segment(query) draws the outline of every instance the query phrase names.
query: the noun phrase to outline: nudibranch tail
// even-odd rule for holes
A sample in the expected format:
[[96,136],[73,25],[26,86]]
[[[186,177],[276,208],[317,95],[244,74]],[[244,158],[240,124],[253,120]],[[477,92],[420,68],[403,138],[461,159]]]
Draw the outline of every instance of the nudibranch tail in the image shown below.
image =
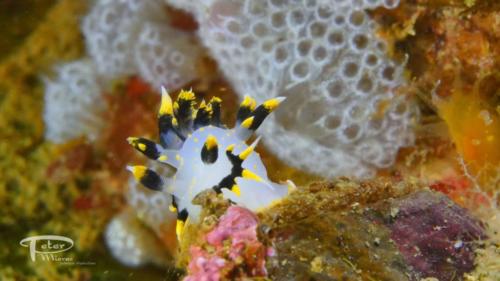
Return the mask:
[[192,199],[203,190],[212,189],[232,202],[254,210],[264,208],[288,194],[290,185],[284,185],[273,183],[268,179],[266,170],[258,154],[255,150],[260,138],[248,146],[245,142],[271,112],[277,108],[284,98],[280,97],[268,100],[258,106],[253,98],[247,96],[241,104],[237,114],[237,126],[229,130],[220,121],[222,99],[214,97],[207,103],[203,101],[196,107],[196,98],[192,91],[181,91],[176,101],[172,101],[166,90],[162,88],[161,104],[158,113],[159,143],[141,137],[131,137],[126,140],[136,149],[150,159],[169,165],[176,169],[175,177],[165,178],[145,166],[131,166],[127,167],[138,182],[150,189],[165,192],[171,195],[172,201],[171,210],[177,213],[177,224],[176,231],[179,239],[188,220],[197,220],[201,207],[192,204]]

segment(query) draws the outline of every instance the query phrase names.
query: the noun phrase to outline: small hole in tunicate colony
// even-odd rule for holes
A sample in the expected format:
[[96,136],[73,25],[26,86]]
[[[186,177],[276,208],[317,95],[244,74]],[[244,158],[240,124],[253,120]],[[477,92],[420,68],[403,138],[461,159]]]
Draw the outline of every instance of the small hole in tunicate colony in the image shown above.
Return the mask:
[[364,75],[358,82],[357,86],[358,87],[356,88],[365,93],[369,93],[373,88],[373,83],[372,79],[368,76]]
[[389,81],[392,81],[394,79],[395,69],[393,67],[389,66],[385,67],[382,74],[383,78]]
[[395,8],[397,6],[398,2],[397,0],[385,0],[384,3],[387,8]]
[[359,26],[363,24],[365,16],[365,14],[361,11],[355,11],[353,12],[352,12],[349,18],[349,22],[353,25],[355,26]]
[[298,78],[305,78],[309,73],[309,66],[307,62],[298,62],[293,68],[293,75]]
[[402,115],[407,111],[407,107],[405,103],[403,102],[399,102],[401,103],[398,103],[396,107],[395,112],[398,115]]
[[359,106],[355,105],[351,107],[349,111],[349,116],[354,120],[359,120],[364,117],[365,112],[363,108]]
[[355,139],[359,136],[360,130],[360,129],[359,125],[355,124],[353,124],[344,129],[344,132],[343,132],[346,137],[346,138],[351,140]]
[[320,6],[317,10],[317,14],[319,18],[324,19],[328,19],[332,14],[332,10],[327,6]]
[[316,7],[317,5],[316,0],[304,0],[305,2],[306,7]]
[[338,25],[343,25],[345,23],[345,19],[344,16],[339,15],[335,17],[334,22]]
[[378,50],[379,49],[381,52],[385,52],[386,50],[386,44],[384,42],[380,41],[378,41],[376,46]]
[[268,29],[266,25],[264,23],[260,22],[253,26],[253,33],[258,37],[263,37],[268,34]]
[[246,49],[251,48],[254,44],[255,43],[254,39],[250,36],[245,36],[245,37],[241,39],[241,46]]
[[286,4],[287,0],[271,0],[270,2],[273,6],[278,7],[282,6]]
[[274,43],[270,41],[265,41],[264,43],[263,41],[261,48],[263,52],[268,53],[272,51]]
[[104,19],[106,20],[104,21],[106,25],[111,25],[111,24],[116,16],[113,12],[108,10],[108,12],[105,16]]
[[357,49],[361,50],[366,48],[368,44],[368,40],[366,36],[363,34],[358,34],[354,36],[353,41],[353,42]]
[[328,116],[325,120],[325,125],[327,129],[334,130],[341,126],[342,121],[341,117],[337,116]]
[[315,61],[319,62],[325,60],[327,56],[327,52],[326,48],[322,46],[318,46],[318,47],[314,49],[313,53],[313,57]]
[[314,22],[309,26],[310,34],[314,37],[321,37],[325,34],[326,30],[326,26],[323,24],[318,22]]
[[337,99],[344,95],[344,91],[345,91],[343,83],[340,81],[336,80],[329,83],[327,87],[328,95],[333,99]]
[[155,45],[153,49],[154,51],[154,56],[158,57],[162,55],[163,51],[163,50],[162,46],[158,45],[156,45],[156,47]]
[[300,41],[297,46],[297,51],[300,56],[305,56],[308,54],[311,47],[311,41],[307,40],[302,40],[304,41]]
[[276,62],[281,63],[287,60],[288,56],[288,51],[283,47],[278,47],[275,49],[275,53],[274,55]]
[[376,55],[372,54],[371,54],[367,56],[365,60],[366,62],[369,66],[373,66],[377,65],[378,61],[378,59]]
[[240,27],[239,23],[238,23],[235,21],[230,21],[227,25],[227,29],[232,33],[240,33]]
[[374,130],[377,131],[381,130],[383,126],[383,119],[381,118],[373,118],[368,124],[369,127]]
[[289,13],[289,21],[291,26],[298,26],[302,25],[305,21],[305,16],[303,12],[299,10],[296,10]]
[[185,59],[184,55],[182,53],[175,51],[177,52],[173,52],[170,56],[170,60],[173,64],[177,66],[181,66],[184,63]]
[[359,68],[357,64],[353,62],[350,62],[344,65],[344,67],[343,72],[346,77],[355,77],[358,72]]
[[328,40],[330,44],[336,46],[340,45],[344,43],[344,35],[339,31],[337,31],[332,33],[328,36]]
[[271,25],[275,28],[280,28],[284,26],[285,24],[285,16],[282,12],[278,12],[274,14],[273,13],[271,20]]
[[162,65],[157,65],[155,68],[155,69],[158,74],[162,74],[164,71],[164,69]]

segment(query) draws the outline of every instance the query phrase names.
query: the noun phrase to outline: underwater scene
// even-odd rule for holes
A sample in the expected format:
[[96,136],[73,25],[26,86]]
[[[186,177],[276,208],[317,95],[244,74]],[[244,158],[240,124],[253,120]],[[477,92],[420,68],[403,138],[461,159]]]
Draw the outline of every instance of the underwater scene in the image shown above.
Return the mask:
[[108,281],[117,280],[206,281],[233,280],[500,281],[500,0],[0,0],[0,281]]

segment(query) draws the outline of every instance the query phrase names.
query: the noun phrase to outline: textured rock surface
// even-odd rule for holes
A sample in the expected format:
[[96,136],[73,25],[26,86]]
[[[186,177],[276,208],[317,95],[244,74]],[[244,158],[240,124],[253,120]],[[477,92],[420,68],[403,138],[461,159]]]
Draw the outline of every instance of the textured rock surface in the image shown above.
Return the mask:
[[391,230],[391,238],[396,244],[407,263],[411,266],[418,277],[434,277],[440,280],[451,280],[456,279],[461,280],[464,273],[472,271],[474,267],[475,250],[478,245],[478,240],[486,238],[482,226],[464,209],[454,203],[444,195],[427,191],[421,191],[401,199],[391,200],[375,208],[383,213],[383,222]]
[[[467,211],[456,205],[444,195],[426,190],[417,191],[411,184],[391,185],[375,182],[361,184],[345,180],[341,180],[328,185],[319,184],[310,186],[308,190],[299,190],[289,198],[265,213],[261,229],[263,236],[268,238],[267,244],[275,249],[276,255],[268,260],[268,268],[270,276],[273,280],[303,280],[307,278],[314,278],[318,280],[417,280],[428,277],[434,277],[440,280],[463,279],[464,274],[474,269],[475,251],[485,235],[480,223],[469,215]],[[364,189],[367,194],[357,193],[358,189]],[[316,202],[316,206],[312,207],[312,202]],[[343,188],[351,188],[350,192]]]
[[374,169],[390,166],[399,148],[413,143],[412,122],[415,110],[404,97],[395,95],[394,89],[403,82],[401,65],[387,58],[387,45],[375,36],[376,25],[364,10],[381,6],[394,7],[399,1],[348,1],[282,0],[234,1],[230,0],[208,1],[188,1],[166,0],[172,5],[188,10],[196,16],[200,26],[199,35],[218,63],[220,68],[232,83],[239,95],[251,94],[261,100],[274,96],[282,95],[289,97],[282,109],[266,124],[259,131],[268,147],[281,158],[297,167],[329,177],[341,175],[351,175],[363,177],[374,175]]

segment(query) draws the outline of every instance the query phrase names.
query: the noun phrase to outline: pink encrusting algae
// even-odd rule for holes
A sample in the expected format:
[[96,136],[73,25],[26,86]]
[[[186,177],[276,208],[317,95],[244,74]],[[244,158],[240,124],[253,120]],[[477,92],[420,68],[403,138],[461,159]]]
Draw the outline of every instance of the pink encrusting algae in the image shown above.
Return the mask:
[[220,280],[226,278],[267,276],[267,272],[265,268],[265,259],[268,252],[267,248],[257,239],[257,231],[258,219],[255,214],[246,208],[235,206],[231,206],[221,218],[216,227],[211,231],[205,235],[206,247],[198,246],[191,246],[190,250],[191,256],[191,260],[188,266],[188,276],[183,280],[188,281],[204,280],[211,281]]

